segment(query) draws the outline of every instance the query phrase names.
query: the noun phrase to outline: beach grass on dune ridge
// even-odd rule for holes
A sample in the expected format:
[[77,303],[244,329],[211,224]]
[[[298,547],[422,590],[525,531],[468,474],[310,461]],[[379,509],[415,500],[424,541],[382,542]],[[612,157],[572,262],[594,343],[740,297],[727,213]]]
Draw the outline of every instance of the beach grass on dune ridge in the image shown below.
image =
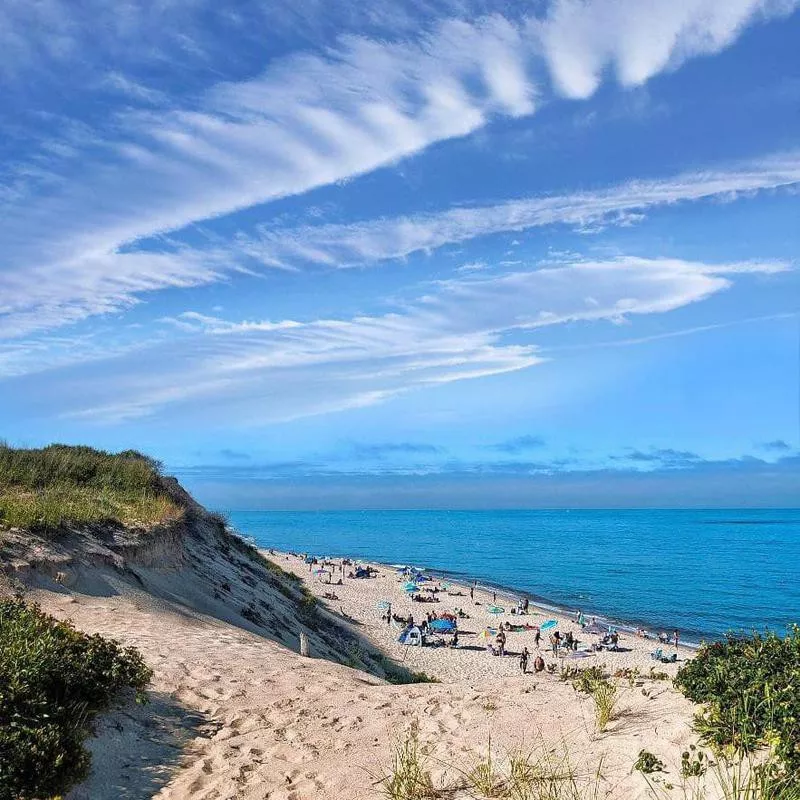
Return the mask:
[[76,447],[56,444],[36,449],[13,448],[0,442],[0,529],[15,527],[42,532],[53,532],[64,526],[109,522],[134,525],[148,526],[180,517],[182,510],[164,490],[161,481],[160,464],[133,450],[115,454],[84,447]]

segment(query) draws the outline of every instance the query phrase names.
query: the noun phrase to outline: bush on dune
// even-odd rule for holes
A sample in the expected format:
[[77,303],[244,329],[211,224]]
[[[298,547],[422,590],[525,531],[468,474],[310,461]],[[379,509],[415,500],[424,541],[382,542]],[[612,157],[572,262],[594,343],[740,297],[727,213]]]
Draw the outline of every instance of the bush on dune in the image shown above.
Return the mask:
[[52,532],[67,524],[84,524],[110,522],[149,525],[180,516],[182,511],[163,489],[159,463],[131,449],[115,455],[87,447],[76,447],[57,444],[38,449],[12,448],[0,442],[0,528],[17,527],[42,532]]
[[774,634],[746,636],[729,636],[727,640],[706,645],[678,673],[674,683],[688,698],[705,706],[696,716],[695,725],[703,740],[718,752],[729,750],[742,753],[751,753],[762,748],[770,748],[794,784],[800,788],[800,627],[795,626],[787,637],[781,638]]
[[97,635],[89,636],[19,600],[0,600],[0,800],[23,800],[61,795],[87,775],[90,758],[82,743],[96,714],[108,708],[120,691],[127,688],[136,690],[138,698],[153,675],[137,651]]

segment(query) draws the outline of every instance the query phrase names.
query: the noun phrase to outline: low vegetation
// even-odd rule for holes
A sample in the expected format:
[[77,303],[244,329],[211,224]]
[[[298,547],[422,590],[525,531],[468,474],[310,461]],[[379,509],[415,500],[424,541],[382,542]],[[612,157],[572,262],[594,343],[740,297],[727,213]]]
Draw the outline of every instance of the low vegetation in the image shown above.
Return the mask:
[[[396,742],[389,771],[374,781],[382,795],[390,800],[428,800],[435,798],[471,797],[476,798],[500,798],[504,800],[598,800],[606,795],[601,761],[593,772],[583,772],[572,759],[567,745],[554,746],[543,741],[528,751],[514,751],[499,759],[493,753],[490,739],[485,756],[476,756],[472,761],[460,766],[445,764],[427,753],[420,743],[418,726],[414,723],[405,737]],[[441,786],[434,783],[431,770],[437,766],[442,772]]]
[[577,691],[590,695],[594,701],[596,722],[598,732],[604,732],[611,720],[615,718],[618,693],[617,685],[609,679],[603,668],[597,664],[588,668],[566,667],[561,670],[560,677],[562,681],[571,681],[573,688]]
[[749,754],[759,751],[771,751],[784,772],[800,791],[800,627],[795,627],[784,639],[773,634],[746,636],[729,636],[727,640],[706,645],[700,649],[696,656],[679,670],[674,683],[688,698],[704,706],[695,719],[695,726],[703,741],[716,752],[724,754],[735,753]]
[[77,447],[54,444],[40,449],[18,449],[0,443],[0,529],[16,527],[42,533],[54,533],[66,526],[108,523],[142,526],[149,526],[179,517],[184,512],[163,489],[159,463],[135,451],[129,451],[113,454],[86,447]]
[[119,692],[127,688],[136,690],[138,699],[153,674],[137,651],[97,635],[88,636],[45,614],[37,607],[18,600],[0,600],[0,800],[22,800],[60,796],[87,775],[91,757],[82,744],[94,716],[109,707]]

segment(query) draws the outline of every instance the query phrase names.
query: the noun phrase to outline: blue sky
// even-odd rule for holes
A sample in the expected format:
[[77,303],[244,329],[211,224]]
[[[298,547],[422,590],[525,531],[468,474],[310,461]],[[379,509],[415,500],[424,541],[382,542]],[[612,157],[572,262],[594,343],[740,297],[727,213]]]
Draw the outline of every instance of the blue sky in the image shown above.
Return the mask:
[[12,443],[83,442],[110,449],[135,447],[159,457],[204,499],[224,507],[461,507],[583,505],[796,505],[800,490],[800,57],[800,0],[552,0],[548,2],[262,2],[245,0],[233,6],[202,1],[106,2],[5,3],[0,11],[0,434]]

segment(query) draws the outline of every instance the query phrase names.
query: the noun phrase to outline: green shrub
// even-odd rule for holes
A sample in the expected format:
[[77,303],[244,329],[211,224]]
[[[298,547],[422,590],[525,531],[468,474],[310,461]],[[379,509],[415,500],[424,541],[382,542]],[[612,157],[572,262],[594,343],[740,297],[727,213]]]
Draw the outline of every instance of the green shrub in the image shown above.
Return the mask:
[[787,637],[781,638],[774,634],[746,636],[729,636],[725,641],[704,645],[694,658],[679,670],[674,684],[693,702],[704,703],[704,708],[695,718],[696,728],[705,742],[718,752],[728,748],[738,752],[749,753],[763,746],[771,746],[789,774],[800,777],[800,627],[795,626]]
[[61,795],[87,775],[90,758],[82,743],[92,719],[97,713],[107,708],[123,688],[134,688],[139,696],[153,675],[137,651],[97,635],[89,636],[19,600],[0,600],[0,800],[23,800]]
[[16,449],[0,443],[0,528],[17,527],[39,532],[53,532],[67,524],[116,523],[149,525],[180,516],[182,510],[162,487],[159,463],[135,451],[113,454],[87,447],[74,447],[57,444],[38,449]]
[[665,771],[665,763],[654,754],[644,749],[639,752],[638,757],[634,765],[635,770],[647,775]]

